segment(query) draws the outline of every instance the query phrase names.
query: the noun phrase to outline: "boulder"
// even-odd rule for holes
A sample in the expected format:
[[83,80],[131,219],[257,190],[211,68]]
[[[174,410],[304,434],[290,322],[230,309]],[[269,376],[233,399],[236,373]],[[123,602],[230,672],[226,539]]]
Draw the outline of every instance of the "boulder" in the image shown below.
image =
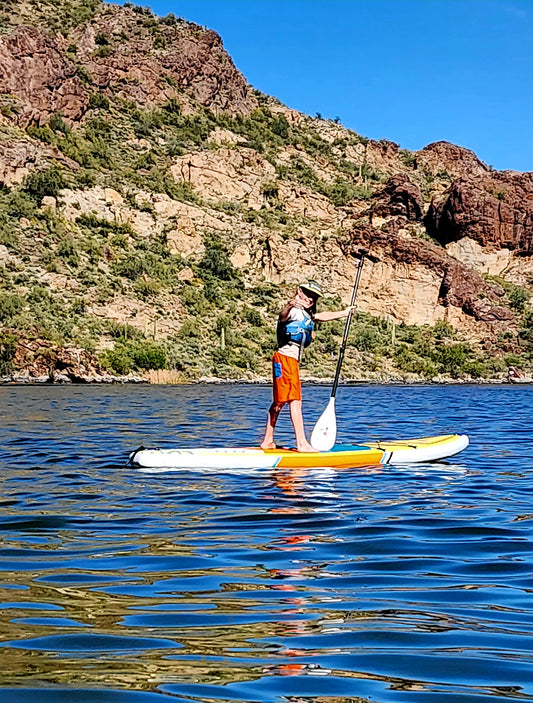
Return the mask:
[[499,172],[492,175],[474,179],[459,178],[443,194],[433,199],[424,222],[430,235],[444,245],[458,241],[464,237],[468,237],[485,247],[496,249],[506,248],[522,255],[533,255],[533,175],[526,173],[517,175],[505,172]]
[[400,216],[405,217],[407,221],[417,221],[421,220],[423,212],[423,202],[419,187],[411,182],[410,178],[405,174],[396,174],[390,178],[384,188],[376,193],[373,197],[375,201],[371,209],[371,218],[375,215],[382,217],[395,216]]

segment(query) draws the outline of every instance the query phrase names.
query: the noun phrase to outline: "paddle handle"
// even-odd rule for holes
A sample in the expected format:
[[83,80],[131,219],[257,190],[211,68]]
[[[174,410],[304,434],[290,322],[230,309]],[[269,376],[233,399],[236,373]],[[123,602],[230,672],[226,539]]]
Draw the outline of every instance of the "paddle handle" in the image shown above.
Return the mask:
[[[343,362],[353,313],[353,309],[350,309],[346,322],[344,332],[343,339],[340,350],[331,394],[331,398],[334,398],[336,394]],[[350,306],[353,307],[356,297],[365,257],[368,251],[362,248],[359,253],[360,257],[354,286],[352,294]]]

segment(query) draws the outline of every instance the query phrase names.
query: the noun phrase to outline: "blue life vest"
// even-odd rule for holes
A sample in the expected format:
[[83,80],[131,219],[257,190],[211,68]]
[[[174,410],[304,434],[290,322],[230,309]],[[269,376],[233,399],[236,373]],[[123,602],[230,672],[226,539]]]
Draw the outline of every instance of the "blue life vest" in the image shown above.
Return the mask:
[[314,322],[309,314],[303,309],[304,319],[299,321],[291,320],[282,321],[278,320],[277,329],[277,335],[278,349],[288,344],[293,344],[301,346],[303,340],[303,346],[308,347],[312,340],[312,333],[314,329]]

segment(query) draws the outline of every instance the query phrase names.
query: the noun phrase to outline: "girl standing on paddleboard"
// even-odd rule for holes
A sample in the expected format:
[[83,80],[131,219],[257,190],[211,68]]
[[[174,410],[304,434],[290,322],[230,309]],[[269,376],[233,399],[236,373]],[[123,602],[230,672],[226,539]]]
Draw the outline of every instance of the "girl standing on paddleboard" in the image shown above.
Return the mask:
[[278,318],[277,331],[278,350],[273,354],[273,402],[269,409],[265,435],[260,447],[264,449],[275,449],[274,431],[278,417],[285,404],[289,404],[290,416],[296,439],[296,449],[301,452],[317,452],[307,440],[303,422],[301,385],[299,366],[303,349],[309,345],[315,336],[314,327],[315,321],[323,322],[346,318],[353,308],[349,307],[341,311],[332,311],[316,312],[316,303],[322,292],[320,285],[313,279],[299,285],[296,296],[284,307]]

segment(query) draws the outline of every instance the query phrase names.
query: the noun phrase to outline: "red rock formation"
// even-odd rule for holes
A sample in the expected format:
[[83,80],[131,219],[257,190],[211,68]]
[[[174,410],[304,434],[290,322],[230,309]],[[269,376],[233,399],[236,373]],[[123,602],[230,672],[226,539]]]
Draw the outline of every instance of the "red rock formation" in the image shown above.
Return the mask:
[[21,126],[46,123],[53,113],[60,112],[69,119],[76,120],[82,116],[88,106],[88,97],[82,84],[76,73],[76,67],[67,58],[63,49],[58,42],[33,27],[18,26],[11,34],[4,36],[0,35],[0,93],[11,96],[13,104],[12,121]]
[[522,254],[533,254],[533,174],[514,174],[510,172],[496,172],[481,178],[471,179],[462,178],[455,181],[445,193],[432,201],[425,222],[429,234],[443,244],[458,240],[467,236],[477,241],[483,246],[494,248],[507,248]]
[[[191,102],[234,115],[248,114],[258,106],[252,90],[225,50],[217,33],[187,22],[175,20],[169,23],[137,13],[131,8],[104,4],[91,23],[71,32],[66,38],[59,34],[53,37],[33,27],[17,26],[8,34],[0,37],[0,94],[7,96],[13,110],[10,120],[21,126],[46,123],[54,113],[61,113],[70,123],[80,120],[88,108],[91,93],[101,90],[135,102],[142,108],[148,108],[173,98],[186,105]],[[66,53],[69,46],[76,47],[76,53]],[[83,83],[80,79],[80,66],[85,76]]]
[[56,347],[51,342],[40,339],[28,340],[20,337],[12,362],[15,372],[22,370],[32,379],[48,379],[52,383],[58,376],[62,380],[77,383],[84,383],[102,380],[108,376],[94,355],[84,349],[72,347]]
[[[180,91],[184,91],[193,101],[214,111],[224,111],[234,115],[247,114],[258,106],[252,90],[223,47],[222,40],[216,32],[182,21],[169,24],[153,19],[153,33],[143,28],[147,17],[138,14],[131,8],[107,6],[105,12],[100,12],[79,37],[72,35],[78,44],[77,56],[83,63],[100,89],[108,88],[121,97],[137,102],[141,106],[149,107],[174,97],[180,100]],[[109,55],[101,57],[96,40],[99,36],[106,38]]]
[[453,177],[466,176],[477,176],[490,173],[490,168],[485,164],[470,150],[445,141],[438,141],[428,145],[416,153],[414,169],[427,172],[434,176],[447,174]]
[[397,174],[391,177],[383,189],[374,195],[375,202],[371,209],[371,216],[375,215],[383,217],[394,216],[400,216],[404,217],[409,221],[418,221],[422,218],[423,208],[423,203],[420,190],[416,185],[412,183],[406,174]]

